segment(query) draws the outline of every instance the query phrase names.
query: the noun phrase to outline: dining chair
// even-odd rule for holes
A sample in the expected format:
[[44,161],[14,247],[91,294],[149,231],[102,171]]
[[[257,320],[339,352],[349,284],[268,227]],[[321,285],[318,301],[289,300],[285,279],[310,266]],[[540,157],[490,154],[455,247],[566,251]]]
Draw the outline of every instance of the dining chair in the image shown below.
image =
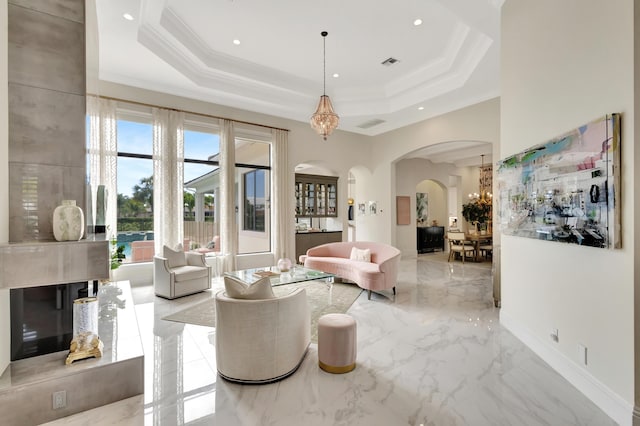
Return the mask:
[[464,263],[465,257],[467,252],[471,252],[471,256],[473,257],[475,250],[473,244],[465,240],[465,235],[461,232],[448,232],[447,236],[449,243],[449,249],[450,251],[448,259],[449,263],[454,253],[460,253],[462,258],[462,262]]
[[488,259],[488,255],[492,255],[493,249],[493,247],[490,241],[486,241],[488,242],[482,243],[480,244],[479,249],[481,253],[484,253],[485,259]]

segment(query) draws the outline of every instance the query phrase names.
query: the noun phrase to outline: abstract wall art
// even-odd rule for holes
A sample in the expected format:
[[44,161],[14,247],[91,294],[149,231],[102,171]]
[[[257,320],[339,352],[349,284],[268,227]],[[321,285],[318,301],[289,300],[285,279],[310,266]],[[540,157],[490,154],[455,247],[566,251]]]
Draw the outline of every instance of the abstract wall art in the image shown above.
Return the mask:
[[411,223],[410,196],[396,196],[396,209],[397,225],[408,225]]
[[418,226],[424,226],[427,224],[428,216],[428,193],[416,193],[416,220]]
[[620,248],[620,153],[621,143],[619,114],[611,114],[579,127],[551,140],[504,159],[497,164],[497,193],[498,221],[502,234],[604,248]]

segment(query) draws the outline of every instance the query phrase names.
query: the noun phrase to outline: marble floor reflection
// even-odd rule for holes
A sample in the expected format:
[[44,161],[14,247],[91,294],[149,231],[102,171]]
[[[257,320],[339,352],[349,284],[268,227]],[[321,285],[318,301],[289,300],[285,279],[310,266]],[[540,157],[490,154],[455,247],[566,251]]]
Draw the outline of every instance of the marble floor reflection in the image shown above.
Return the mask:
[[155,298],[151,286],[132,288],[145,354],[145,394],[51,423],[55,425],[306,425],[614,425],[613,421],[498,323],[498,310],[493,306],[490,265],[441,261],[441,257],[424,255],[415,260],[402,260],[397,294],[374,294],[369,302],[364,291],[349,311],[358,323],[358,349],[357,368],[349,374],[334,375],[323,372],[317,366],[317,349],[313,344],[301,367],[293,376],[275,384],[252,386],[231,384],[216,376],[215,329],[167,321],[160,318],[213,295],[222,286],[218,280],[213,291],[172,301]]

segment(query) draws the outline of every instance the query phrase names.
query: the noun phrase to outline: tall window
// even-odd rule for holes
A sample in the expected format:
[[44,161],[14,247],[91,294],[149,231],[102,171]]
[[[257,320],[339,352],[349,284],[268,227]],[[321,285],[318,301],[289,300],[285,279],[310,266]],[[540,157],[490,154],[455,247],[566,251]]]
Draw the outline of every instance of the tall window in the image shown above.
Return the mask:
[[218,251],[220,246],[216,247],[217,236],[219,235],[219,223],[217,199],[219,192],[218,165],[219,145],[219,136],[216,132],[215,126],[189,121],[185,125],[184,140],[184,238],[190,242],[191,248],[205,248]]
[[130,117],[125,114],[120,115],[117,123],[118,147],[117,172],[117,244],[124,247],[124,263],[137,262],[147,262],[152,260],[154,253],[153,242],[154,238],[153,217],[153,165],[151,157],[152,151],[152,126],[150,120],[146,123],[143,118],[135,117]]
[[[117,155],[116,166],[116,204],[117,210],[116,225],[111,233],[117,235],[117,245],[125,250],[123,262],[151,262],[155,253],[154,242],[158,234],[154,227],[154,215],[158,202],[154,203],[154,181],[159,182],[161,177],[154,175],[154,125],[151,111],[149,107],[119,102],[116,114]],[[186,114],[183,123],[184,158],[183,195],[180,200],[183,224],[185,249],[208,248],[225,252],[225,248],[220,246],[220,221],[219,212],[223,210],[218,204],[221,192],[220,184],[218,120],[205,117],[198,114]],[[270,209],[271,132],[258,128],[237,126],[235,134],[235,181],[229,189],[234,195],[237,228],[231,238],[237,239],[237,254],[269,252],[271,248]]]
[[263,232],[265,231],[265,208],[266,204],[265,193],[265,170],[255,170],[244,174],[244,230]]
[[267,141],[270,135],[266,136],[258,133],[248,134],[243,134],[243,130],[236,129],[235,149],[236,185],[235,197],[237,215],[236,220],[238,231],[238,254],[244,254],[266,252],[271,251],[270,212],[270,170],[271,166],[270,145]]

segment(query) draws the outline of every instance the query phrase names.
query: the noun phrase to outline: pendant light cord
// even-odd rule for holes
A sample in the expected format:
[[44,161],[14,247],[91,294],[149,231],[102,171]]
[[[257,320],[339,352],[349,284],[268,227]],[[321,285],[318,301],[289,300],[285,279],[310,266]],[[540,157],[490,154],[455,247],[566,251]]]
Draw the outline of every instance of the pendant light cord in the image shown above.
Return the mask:
[[328,32],[324,31],[321,34],[323,38],[323,95],[326,95],[326,37],[328,34]]

